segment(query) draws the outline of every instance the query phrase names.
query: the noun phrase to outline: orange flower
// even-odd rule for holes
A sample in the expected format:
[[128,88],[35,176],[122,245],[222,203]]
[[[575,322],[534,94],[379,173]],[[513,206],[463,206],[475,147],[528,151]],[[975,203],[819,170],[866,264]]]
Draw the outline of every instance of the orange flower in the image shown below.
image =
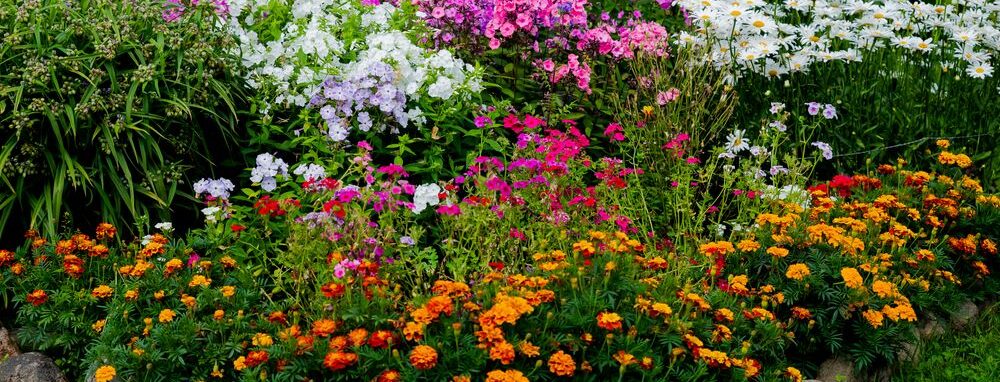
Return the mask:
[[394,337],[392,332],[384,330],[380,330],[373,332],[368,341],[368,345],[374,348],[382,349],[387,348],[394,342]]
[[533,344],[528,341],[523,341],[519,343],[518,350],[525,356],[530,358],[538,356],[539,354],[540,347]]
[[572,357],[561,350],[549,357],[548,364],[549,370],[558,376],[572,377],[576,368],[576,364]]
[[798,263],[792,264],[787,268],[786,277],[796,280],[801,280],[807,276],[810,275],[810,271],[807,265],[802,263]]
[[251,351],[247,354],[245,362],[247,367],[255,367],[262,364],[266,363],[269,359],[269,355],[266,351],[260,350],[254,350],[256,351]]
[[509,364],[514,360],[515,354],[513,345],[506,341],[503,341],[490,348],[489,352],[489,356],[491,360],[496,360],[500,362],[505,365]]
[[529,380],[525,377],[521,371],[515,370],[508,370],[504,371],[500,370],[494,370],[487,373],[487,377],[485,382],[529,382]]
[[256,333],[252,338],[252,344],[255,346],[265,347],[273,345],[273,338],[269,335],[265,333]]
[[771,246],[773,247],[771,247],[767,248],[766,253],[770,255],[778,258],[782,258],[786,257],[789,253],[789,250],[784,248]]
[[631,354],[628,353],[623,350],[620,350],[612,357],[623,366],[628,366],[634,364],[638,362],[636,358]]
[[714,242],[710,242],[699,246],[699,251],[703,254],[707,256],[723,256],[727,254],[735,252],[735,249],[731,242],[725,241],[718,241]]
[[811,313],[808,309],[800,307],[793,307],[791,311],[794,318],[801,320],[806,320],[812,317]]
[[864,282],[862,277],[858,271],[854,268],[848,267],[844,267],[840,272],[845,284],[848,288],[857,289],[864,287]]
[[84,264],[83,260],[78,257],[74,255],[70,254],[63,257],[63,267],[65,272],[71,277],[75,278],[79,278],[84,271]]
[[895,285],[889,282],[879,280],[873,282],[872,286],[872,290],[880,297],[885,298],[893,296],[896,294],[896,289]]
[[112,224],[108,223],[100,223],[96,229],[96,235],[99,240],[110,239],[114,238],[116,234],[117,230]]
[[337,325],[335,321],[328,319],[322,319],[314,322],[311,332],[315,335],[321,337],[328,337],[337,329]]
[[342,284],[335,283],[331,282],[326,284],[321,287],[321,291],[325,297],[330,298],[338,298],[342,296],[346,291],[346,287]]
[[375,382],[395,382],[402,381],[401,375],[398,371],[394,370],[387,370],[379,374]]
[[622,318],[617,313],[609,312],[602,312],[597,315],[597,322],[598,326],[606,330],[611,331],[620,330],[622,327]]
[[173,320],[176,315],[176,314],[173,310],[169,309],[162,309],[158,316],[158,320],[160,323],[164,323],[173,321]]
[[803,380],[803,376],[801,372],[797,369],[793,367],[787,367],[785,373],[784,373],[791,381],[796,382],[802,382]]
[[438,358],[438,353],[434,348],[424,345],[419,345],[412,350],[409,356],[410,363],[418,370],[428,370],[432,368],[436,365]]
[[882,313],[876,310],[869,310],[862,313],[863,317],[875,328],[882,326],[884,317]]
[[348,333],[348,337],[352,345],[356,347],[358,346],[362,346],[366,343],[368,335],[368,331],[363,328],[359,328],[353,330]]
[[212,280],[203,275],[194,275],[188,285],[190,287],[195,288],[193,287],[206,286],[204,287],[210,286]]
[[357,362],[358,358],[356,354],[337,351],[328,353],[324,358],[323,365],[332,371],[338,371],[346,368]]
[[94,380],[97,382],[109,382],[115,378],[116,374],[116,370],[113,366],[107,365],[103,365],[97,369],[94,376]]
[[101,285],[93,289],[91,294],[96,298],[106,298],[111,296],[114,290],[110,286],[106,285]]

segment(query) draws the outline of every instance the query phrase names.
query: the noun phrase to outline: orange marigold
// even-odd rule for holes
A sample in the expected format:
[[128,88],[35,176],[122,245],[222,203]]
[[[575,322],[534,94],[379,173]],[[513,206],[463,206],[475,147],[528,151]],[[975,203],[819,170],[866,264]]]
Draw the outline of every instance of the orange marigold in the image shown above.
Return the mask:
[[548,361],[548,366],[550,371],[558,376],[572,377],[576,369],[576,364],[572,357],[561,350],[551,355]]
[[323,361],[323,366],[333,371],[338,371],[346,368],[357,362],[358,358],[356,354],[337,351],[326,354]]
[[96,298],[105,298],[109,297],[113,294],[113,290],[110,286],[106,285],[100,285],[92,290],[92,295]]
[[98,368],[95,372],[94,379],[97,382],[109,382],[115,378],[116,374],[116,370],[113,366],[107,365],[103,365]]
[[501,362],[502,364],[507,365],[511,363],[515,357],[515,353],[513,345],[506,341],[502,341],[492,346],[489,350],[489,356],[491,360],[496,360]]
[[487,373],[487,377],[485,382],[529,382],[529,380],[525,377],[521,371],[515,370],[508,370],[504,371],[500,370],[494,370]]
[[841,275],[845,283],[848,288],[856,289],[864,287],[864,281],[857,269],[849,267],[841,268]]
[[606,330],[613,331],[622,329],[622,320],[621,316],[616,313],[610,312],[602,312],[597,315],[597,322],[598,326]]
[[434,348],[424,345],[419,345],[412,350],[409,356],[409,361],[417,370],[428,370],[432,368],[436,365],[438,358],[438,353]]
[[315,335],[321,337],[327,337],[331,335],[337,328],[336,322],[330,319],[322,319],[314,322],[311,331]]
[[158,316],[158,321],[161,323],[171,322],[175,318],[176,314],[173,310],[169,309],[162,309]]
[[786,277],[796,280],[801,280],[806,277],[810,275],[810,271],[807,265],[802,263],[796,263],[790,265],[787,269],[786,273]]

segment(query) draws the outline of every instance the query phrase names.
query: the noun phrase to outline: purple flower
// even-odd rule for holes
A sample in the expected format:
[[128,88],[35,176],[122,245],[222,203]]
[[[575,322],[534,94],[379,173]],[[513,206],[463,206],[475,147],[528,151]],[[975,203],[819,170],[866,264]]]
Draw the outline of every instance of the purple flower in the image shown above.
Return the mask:
[[485,127],[488,125],[492,124],[492,120],[487,116],[478,116],[474,119],[474,123],[476,127],[481,128]]
[[832,149],[830,145],[824,142],[818,141],[811,143],[811,145],[817,147],[821,152],[824,159],[829,160],[833,157]]
[[808,107],[808,111],[809,115],[814,116],[818,115],[820,112],[821,107],[822,109],[822,104],[815,102],[810,102],[806,104]]
[[837,111],[835,107],[831,104],[826,104],[824,107],[823,111],[822,111],[824,118],[829,119],[833,119],[837,118]]

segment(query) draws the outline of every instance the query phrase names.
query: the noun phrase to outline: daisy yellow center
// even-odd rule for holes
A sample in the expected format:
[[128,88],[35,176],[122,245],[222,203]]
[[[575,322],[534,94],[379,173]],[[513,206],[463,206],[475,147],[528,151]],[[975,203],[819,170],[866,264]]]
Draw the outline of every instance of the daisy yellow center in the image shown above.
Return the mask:
[[975,69],[976,73],[981,74],[985,73],[985,68],[983,67],[978,67]]
[[760,20],[757,20],[753,22],[753,26],[757,28],[762,28],[766,25],[765,24],[764,22]]
[[735,10],[735,9],[730,12],[730,14],[731,16],[736,17],[740,16],[743,13],[739,10]]
[[817,36],[813,35],[809,37],[809,40],[813,42],[819,42],[820,40],[821,39]]

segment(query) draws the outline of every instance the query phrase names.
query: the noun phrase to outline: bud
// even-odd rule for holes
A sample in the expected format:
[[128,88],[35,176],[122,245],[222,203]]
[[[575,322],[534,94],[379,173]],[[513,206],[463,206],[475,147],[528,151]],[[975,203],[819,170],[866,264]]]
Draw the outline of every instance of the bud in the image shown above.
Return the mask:
[[397,360],[401,359],[400,358],[400,355],[398,349],[393,349],[392,352],[392,357]]
[[539,360],[537,360],[535,364],[535,368],[537,369],[543,366],[543,362],[540,358]]

